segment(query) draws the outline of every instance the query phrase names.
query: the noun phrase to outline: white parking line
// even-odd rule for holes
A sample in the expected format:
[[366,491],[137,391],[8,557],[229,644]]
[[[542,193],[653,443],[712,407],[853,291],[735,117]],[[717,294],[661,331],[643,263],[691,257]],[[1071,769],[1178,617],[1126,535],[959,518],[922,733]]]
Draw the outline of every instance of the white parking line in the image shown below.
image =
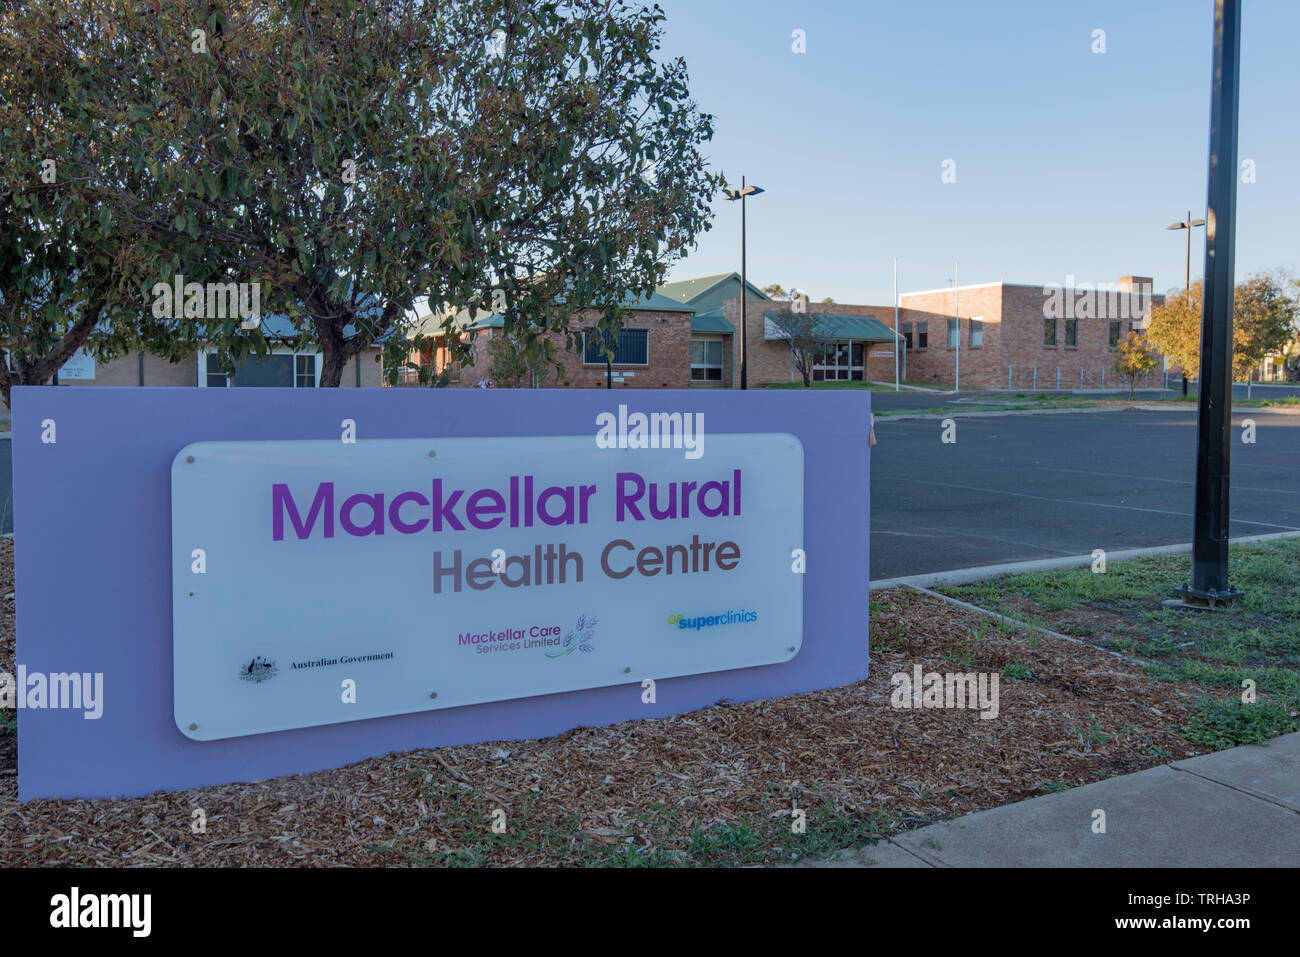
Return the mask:
[[[1055,503],[1162,514],[1192,519],[1192,514],[1167,510],[1064,499],[1007,491],[1003,489],[992,489],[923,480],[913,478],[909,480],[914,483],[961,489],[1037,500]],[[1235,522],[1291,531],[1300,530],[1294,526],[1252,521],[1239,518],[1232,518]]]
[[[1039,470],[1124,478],[1184,485],[1195,485],[1194,481],[1159,478],[1153,476],[1080,470],[1057,467],[1037,466]],[[1286,489],[1270,489],[1238,485],[1234,483],[1230,488],[1234,491],[1248,491],[1270,493],[1300,495],[1300,490]]]

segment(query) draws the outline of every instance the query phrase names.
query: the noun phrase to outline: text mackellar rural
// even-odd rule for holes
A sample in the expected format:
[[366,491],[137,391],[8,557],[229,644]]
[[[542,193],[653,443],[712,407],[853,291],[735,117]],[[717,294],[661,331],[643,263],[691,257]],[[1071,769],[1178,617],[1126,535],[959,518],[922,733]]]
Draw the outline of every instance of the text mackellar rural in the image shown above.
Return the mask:
[[[334,482],[320,482],[310,494],[301,488],[297,499],[288,483],[274,483],[271,492],[273,541],[286,538],[286,523],[296,539],[307,539],[318,533],[323,538],[335,538],[336,529],[355,537],[385,534],[389,528],[404,535],[432,532],[583,525],[589,523],[593,501],[598,492],[596,484],[552,485],[539,489],[533,475],[510,475],[505,488],[483,487],[470,489],[449,487],[442,478],[433,478],[427,494],[413,489],[393,494],[382,492],[356,492],[339,501]],[[613,517],[616,522],[741,516],[742,508],[742,470],[734,469],[728,478],[708,481],[649,481],[638,472],[618,472],[614,478]],[[299,503],[306,501],[308,493],[312,496],[305,512]]]

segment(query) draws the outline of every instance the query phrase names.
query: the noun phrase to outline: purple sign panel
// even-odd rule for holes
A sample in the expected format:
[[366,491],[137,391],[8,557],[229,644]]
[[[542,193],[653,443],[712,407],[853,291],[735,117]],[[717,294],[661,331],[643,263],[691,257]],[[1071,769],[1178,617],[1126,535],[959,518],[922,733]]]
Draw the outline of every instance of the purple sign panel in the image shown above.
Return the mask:
[[791,694],[862,680],[867,671],[869,394],[771,391],[92,389],[15,388],[13,409],[20,798],[131,795],[317,770],[397,750],[556,734],[574,727],[677,714],[714,704]]

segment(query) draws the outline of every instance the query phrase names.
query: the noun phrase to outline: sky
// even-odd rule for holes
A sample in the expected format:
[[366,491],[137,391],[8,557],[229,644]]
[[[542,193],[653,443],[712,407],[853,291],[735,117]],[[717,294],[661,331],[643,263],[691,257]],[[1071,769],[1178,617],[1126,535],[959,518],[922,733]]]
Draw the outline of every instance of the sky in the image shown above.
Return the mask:
[[[666,13],[661,56],[686,59],[694,100],[715,117],[716,133],[705,149],[712,165],[738,186],[742,177],[767,191],[747,201],[748,277],[760,287],[772,282],[845,303],[892,304],[894,257],[902,292],[947,287],[957,269],[960,282],[1113,283],[1122,275],[1152,276],[1157,292],[1183,286],[1187,233],[1164,228],[1187,217],[1205,219],[1214,0],[895,0],[746,0],[657,0]],[[1300,1],[1244,0],[1238,160],[1254,160],[1254,183],[1238,182],[1236,276],[1284,266],[1300,272],[1300,122]],[[671,281],[740,269],[740,209],[719,197],[711,230],[668,272]],[[1193,230],[1191,279],[1204,272],[1204,228]],[[806,53],[793,53],[794,30],[804,31]],[[1093,52],[1096,30],[1104,30],[1104,52]],[[942,182],[946,159],[956,181]]]

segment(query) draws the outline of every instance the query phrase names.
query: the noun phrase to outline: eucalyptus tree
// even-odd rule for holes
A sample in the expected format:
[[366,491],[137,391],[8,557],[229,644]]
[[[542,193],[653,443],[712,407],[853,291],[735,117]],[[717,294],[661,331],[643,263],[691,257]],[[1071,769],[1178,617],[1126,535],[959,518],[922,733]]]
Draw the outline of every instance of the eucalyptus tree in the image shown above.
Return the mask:
[[[84,22],[34,38],[34,55],[70,55],[74,47],[123,46],[133,53],[84,109],[102,119],[134,180],[106,171],[90,184],[157,284],[255,283],[264,312],[283,316],[297,342],[318,344],[322,354],[321,385],[338,385],[348,360],[379,342],[396,358],[406,354],[416,300],[498,310],[531,348],[542,349],[546,332],[568,332],[577,311],[599,307],[605,325],[617,322],[620,301],[651,291],[709,223],[709,201],[720,183],[701,153],[713,126],[690,98],[685,63],[658,58],[663,13],[614,0],[520,3],[513,0],[230,0],[173,0],[150,7],[132,0],[99,0],[95,22],[111,24],[110,36]],[[201,309],[187,309],[172,341],[203,338],[226,351],[247,349],[258,335]],[[53,18],[74,21],[75,0],[46,0]],[[451,309],[442,330],[456,343]]]

